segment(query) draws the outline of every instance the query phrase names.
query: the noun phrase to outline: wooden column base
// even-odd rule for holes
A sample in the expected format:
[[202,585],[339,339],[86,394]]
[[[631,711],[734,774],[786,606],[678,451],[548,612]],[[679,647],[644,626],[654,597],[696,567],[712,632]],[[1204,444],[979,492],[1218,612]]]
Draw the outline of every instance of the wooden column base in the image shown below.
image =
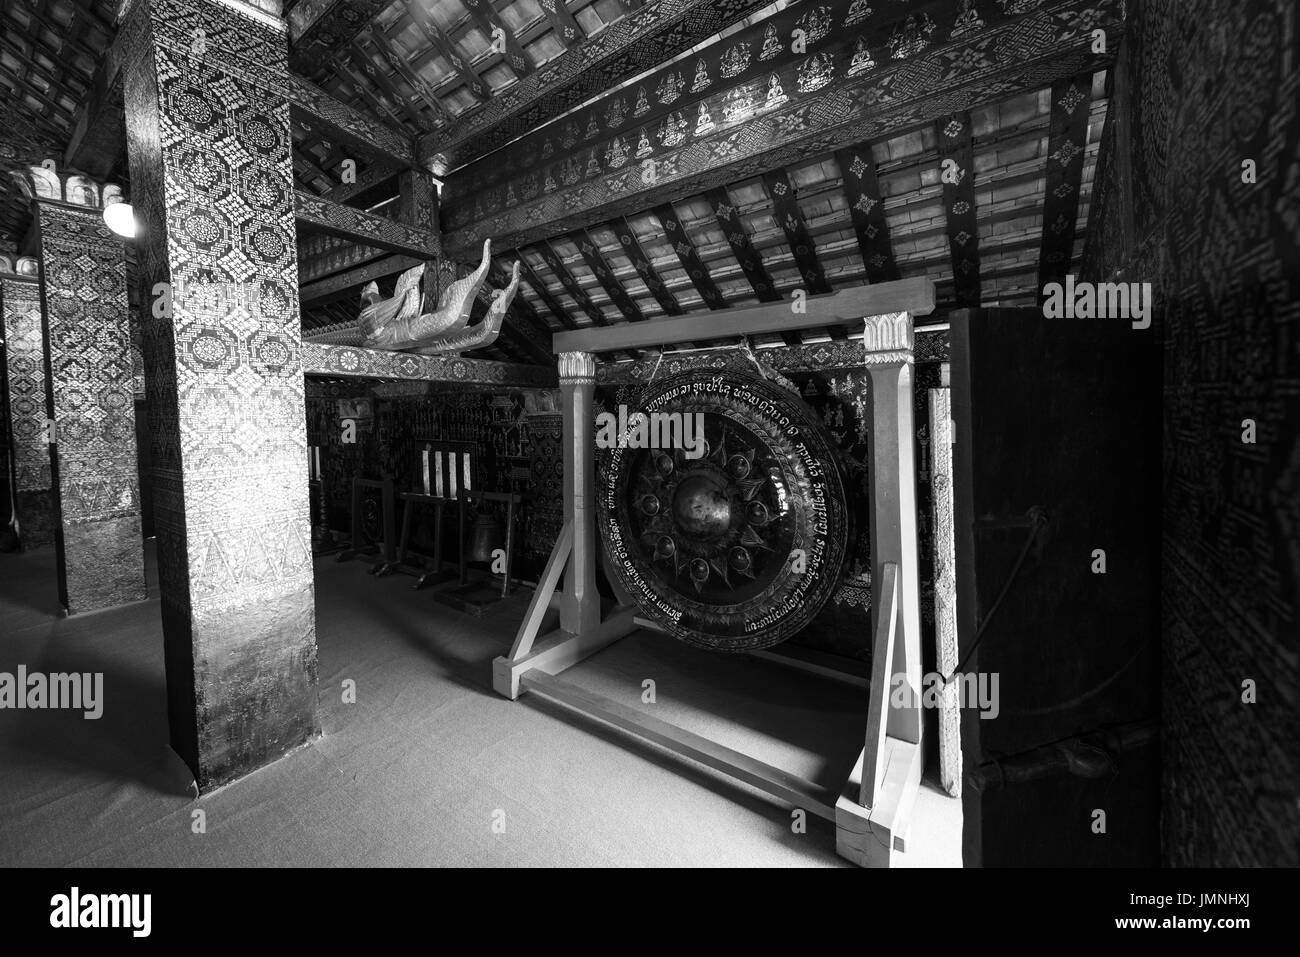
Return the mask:
[[595,629],[584,634],[570,634],[560,630],[553,631],[539,639],[527,654],[514,659],[503,655],[493,661],[493,689],[513,701],[521,695],[520,678],[535,669],[549,675],[555,675],[627,635],[637,627],[634,621],[635,608],[618,608]]
[[885,771],[874,808],[867,808],[858,803],[864,763],[860,754],[835,806],[836,850],[839,855],[862,867],[886,868],[898,865],[897,855],[906,851],[906,840],[916,796],[919,789],[923,761],[920,745],[887,737],[884,748]]

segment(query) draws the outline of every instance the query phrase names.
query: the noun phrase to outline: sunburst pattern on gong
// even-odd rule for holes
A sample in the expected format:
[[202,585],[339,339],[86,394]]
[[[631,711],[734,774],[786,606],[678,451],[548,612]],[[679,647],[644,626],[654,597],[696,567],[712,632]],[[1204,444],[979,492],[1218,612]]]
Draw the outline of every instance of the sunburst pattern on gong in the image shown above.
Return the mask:
[[756,450],[741,437],[728,432],[724,425],[715,447],[705,442],[705,455],[691,460],[682,449],[652,451],[637,476],[635,508],[643,523],[640,537],[654,565],[667,566],[679,580],[689,582],[699,594],[711,580],[730,588],[737,579],[753,579],[759,551],[772,552],[773,529],[780,515],[763,500],[777,498],[780,481],[756,467]]

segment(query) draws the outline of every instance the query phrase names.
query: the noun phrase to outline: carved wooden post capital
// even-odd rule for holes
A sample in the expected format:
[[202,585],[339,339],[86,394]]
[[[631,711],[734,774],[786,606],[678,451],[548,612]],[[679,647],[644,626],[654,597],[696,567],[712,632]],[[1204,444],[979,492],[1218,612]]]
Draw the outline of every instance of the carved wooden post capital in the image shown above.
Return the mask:
[[596,373],[596,364],[594,356],[590,353],[584,352],[566,352],[558,354],[558,368],[561,384],[594,384]]
[[864,334],[863,339],[866,365],[878,365],[892,363],[913,364],[914,333],[911,315],[906,312],[867,317],[864,322]]

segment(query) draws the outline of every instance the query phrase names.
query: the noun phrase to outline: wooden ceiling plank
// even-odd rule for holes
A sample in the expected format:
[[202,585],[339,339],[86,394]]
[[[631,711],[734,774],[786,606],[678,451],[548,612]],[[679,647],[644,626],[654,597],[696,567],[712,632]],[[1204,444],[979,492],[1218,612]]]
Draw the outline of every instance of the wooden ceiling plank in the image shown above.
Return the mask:
[[440,56],[446,59],[453,69],[461,78],[468,91],[478,100],[485,101],[491,96],[491,89],[474,70],[470,62],[456,50],[453,42],[437,25],[427,11],[421,5],[418,0],[408,5],[413,22]]
[[[761,257],[742,221],[740,215],[725,188],[720,187],[704,192],[703,197],[712,209],[718,224],[752,288],[761,302],[773,302],[782,298],[771,278]],[[788,345],[800,344],[801,339],[796,332],[785,331],[780,334]],[[786,306],[787,311],[794,313]]]
[[677,255],[683,268],[699,293],[704,303],[711,309],[725,308],[727,304],[714,282],[687,230],[683,225],[672,204],[661,204],[652,210],[664,230],[665,236]]
[[543,12],[550,22],[560,43],[567,48],[579,43],[585,38],[585,34],[566,4],[565,0],[538,0]]
[[521,273],[524,279],[533,290],[539,299],[564,327],[571,330],[579,328],[577,324],[562,305],[549,291],[545,283],[533,268],[521,251],[516,251],[521,265]]
[[397,113],[397,106],[389,106],[376,92],[371,90],[370,85],[364,77],[341,59],[334,64],[334,68],[341,78],[346,80],[356,95],[360,96],[378,116],[387,118],[387,121],[399,127],[405,127],[405,122]]
[[323,64],[340,59],[347,46],[354,41],[360,32],[391,4],[394,0],[317,0],[311,3],[297,3],[287,15],[290,44],[289,64],[293,72],[308,76]]
[[534,71],[535,66],[526,54],[519,40],[506,24],[489,0],[461,0],[473,20],[492,41],[498,52],[502,52],[508,65],[519,77],[526,77]]
[[450,114],[429,85],[409,66],[406,58],[401,54],[392,40],[376,25],[372,25],[368,33],[369,37],[390,67],[408,83],[433,114],[437,123],[445,124],[450,121]]
[[362,75],[377,85],[394,104],[400,107],[410,121],[419,131],[428,132],[434,128],[433,122],[423,117],[410,101],[389,78],[385,72],[374,63],[357,41],[353,41],[346,46],[354,65]]
[[624,253],[628,258],[637,274],[664,312],[669,315],[680,315],[684,311],[645,252],[627,220],[621,217],[606,224],[614,233]]
[[628,321],[644,321],[645,317],[636,303],[616,277],[612,269],[597,244],[586,229],[571,234],[567,237],[578,249],[586,263],[613,303]]
[[586,291],[565,265],[563,260],[549,240],[538,244],[535,248],[567,293],[572,298],[596,326],[608,326],[608,321]]

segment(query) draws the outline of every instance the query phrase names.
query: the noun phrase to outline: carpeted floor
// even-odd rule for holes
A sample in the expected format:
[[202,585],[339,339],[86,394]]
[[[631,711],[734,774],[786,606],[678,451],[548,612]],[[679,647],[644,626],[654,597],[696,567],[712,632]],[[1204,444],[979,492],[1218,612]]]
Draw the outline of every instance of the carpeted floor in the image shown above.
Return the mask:
[[[482,619],[452,611],[403,576],[372,579],[363,563],[316,563],[322,739],[227,787],[196,799],[188,770],[168,747],[158,600],[73,618],[59,617],[51,547],[20,555],[0,554],[0,672],[104,672],[104,714],[98,721],[67,711],[0,710],[0,865],[120,865],[839,866],[831,825],[809,815],[806,834],[792,833],[790,809],[715,774],[535,699],[505,700],[490,690],[491,659],[507,651],[529,597],[518,593]],[[818,782],[838,786],[861,747],[867,702],[853,688],[752,659],[701,654],[666,638],[639,632],[566,673],[566,679]],[[914,867],[960,863],[960,804],[926,785],[918,801],[906,863]],[[342,703],[343,680],[356,681],[357,703]],[[642,681],[655,679],[656,703],[642,703]],[[150,594],[156,596],[156,577],[150,555]],[[199,809],[207,829],[194,833]]]

